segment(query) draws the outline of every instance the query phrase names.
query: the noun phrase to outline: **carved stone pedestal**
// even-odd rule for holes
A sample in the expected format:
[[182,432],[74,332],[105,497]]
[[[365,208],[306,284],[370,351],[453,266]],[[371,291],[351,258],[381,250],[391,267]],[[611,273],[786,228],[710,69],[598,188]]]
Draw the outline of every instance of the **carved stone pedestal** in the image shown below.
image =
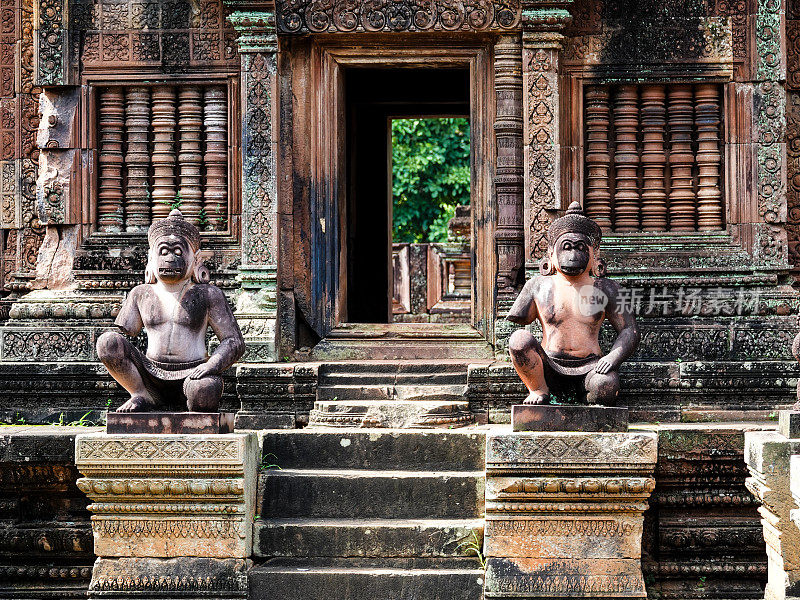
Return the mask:
[[246,573],[251,552],[256,480],[257,441],[254,434],[178,435],[92,433],[76,437],[76,464],[83,477],[77,485],[91,500],[92,523],[96,560],[89,592],[89,598],[245,598],[247,588]]
[[487,558],[485,593],[486,598],[645,598],[646,594],[640,561],[643,518],[648,498],[656,485],[653,475],[657,454],[657,435],[643,431],[622,433],[534,432],[488,435],[486,455],[486,520],[484,552]]
[[[761,504],[758,510],[761,515],[768,560],[768,580],[765,592],[766,600],[778,600],[800,597],[800,531],[791,519],[791,513],[796,507],[791,494],[790,477],[790,461],[793,454],[800,453],[800,439],[791,439],[777,431],[756,431],[745,433],[745,458],[751,476],[746,481],[746,486]],[[782,424],[788,424],[787,415],[782,415]],[[786,434],[791,432],[788,428],[782,428]]]

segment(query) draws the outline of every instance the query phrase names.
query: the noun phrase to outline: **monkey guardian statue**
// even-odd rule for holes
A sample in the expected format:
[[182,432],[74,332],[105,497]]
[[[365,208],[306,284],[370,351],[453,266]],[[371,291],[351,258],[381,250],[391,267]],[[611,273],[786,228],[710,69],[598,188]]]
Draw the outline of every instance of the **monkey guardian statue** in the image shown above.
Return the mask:
[[[208,284],[209,276],[200,253],[200,231],[176,209],[166,218],[152,224],[148,232],[149,247],[145,283],[133,288],[123,303],[114,324],[123,332],[107,331],[97,341],[98,356],[115,380],[130,393],[130,399],[118,408],[117,412],[142,412],[185,405],[191,412],[217,412],[223,389],[223,381],[220,374],[242,356],[245,346],[241,332],[223,293],[218,287]],[[145,355],[121,334],[136,336],[144,326],[147,334],[147,350]],[[209,325],[221,342],[211,356],[207,355],[206,334]]]
[[[573,202],[564,216],[554,221],[548,231],[548,255],[542,261],[539,275],[528,281],[506,317],[518,325],[527,325],[538,319],[541,324],[543,335],[541,343],[525,329],[518,329],[509,339],[510,354],[516,370],[530,392],[524,404],[550,404],[554,394],[560,402],[570,399],[582,403],[615,406],[620,387],[618,372],[619,365],[634,352],[641,339],[633,315],[620,301],[619,285],[604,277],[605,265],[598,255],[602,231],[595,222],[585,216],[579,203]],[[601,326],[606,317],[618,333],[610,352],[603,357],[599,344]]]

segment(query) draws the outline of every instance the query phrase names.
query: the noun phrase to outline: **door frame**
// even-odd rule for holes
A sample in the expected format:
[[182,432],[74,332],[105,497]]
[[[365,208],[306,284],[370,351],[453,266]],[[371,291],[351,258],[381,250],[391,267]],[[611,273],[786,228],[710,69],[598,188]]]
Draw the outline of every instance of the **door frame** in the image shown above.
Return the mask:
[[[470,140],[472,227],[472,327],[479,336],[490,342],[493,334],[496,261],[494,250],[495,207],[493,201],[493,180],[496,150],[493,130],[495,107],[493,52],[495,36],[477,35],[455,41],[445,36],[414,34],[353,35],[318,36],[311,42],[310,63],[311,135],[310,170],[312,181],[310,214],[311,236],[311,276],[325,279],[313,286],[312,306],[323,314],[315,315],[325,337],[341,324],[350,332],[359,326],[345,322],[347,284],[346,245],[341,233],[345,231],[346,178],[344,68],[415,68],[455,67],[468,68],[470,73]],[[387,324],[387,330],[403,324]]]

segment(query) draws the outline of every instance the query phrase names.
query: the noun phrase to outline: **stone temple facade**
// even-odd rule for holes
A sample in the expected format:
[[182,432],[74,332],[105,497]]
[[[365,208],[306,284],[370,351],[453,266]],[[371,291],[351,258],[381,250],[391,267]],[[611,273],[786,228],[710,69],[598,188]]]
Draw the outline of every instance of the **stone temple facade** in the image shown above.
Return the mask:
[[[527,590],[508,566],[515,556],[537,564],[547,552],[528,534],[523,556],[499,538],[486,546],[491,584],[465,540],[506,532],[559,506],[603,506],[611,530],[572,523],[569,530],[600,536],[619,531],[634,597],[717,600],[762,598],[768,578],[774,598],[798,594],[773,578],[800,565],[780,549],[799,493],[786,481],[776,485],[767,455],[792,465],[792,431],[776,441],[774,411],[794,404],[799,370],[791,352],[800,298],[800,0],[0,0],[0,420],[16,427],[0,430],[0,599],[94,597],[264,597],[269,586],[284,596],[405,598],[547,597],[548,586],[582,586],[580,573]],[[242,455],[213,461],[197,491],[168,482],[181,476],[173,456],[135,455],[139,480],[133,488],[102,463],[83,460],[81,429],[38,429],[32,425],[95,421],[127,397],[97,360],[95,340],[112,325],[125,294],[144,279],[148,226],[177,207],[200,228],[212,282],[224,290],[246,340],[246,356],[225,374],[224,409],[236,410]],[[547,462],[519,461],[516,483],[485,448],[526,392],[508,361],[508,309],[545,254],[547,226],[575,200],[602,226],[607,273],[622,285],[642,331],[640,349],[621,368],[623,397],[632,421],[651,423],[641,461],[620,462],[620,475],[597,466],[603,490],[581,487],[577,504],[563,498],[578,485]],[[408,116],[468,116],[471,130],[471,204],[453,228],[467,233],[460,245],[433,249],[391,246],[387,119]],[[109,539],[140,493],[153,514],[180,505],[194,516],[173,530],[187,532],[205,511],[230,512],[220,523],[237,538],[226,545],[218,540],[180,580],[191,544],[154,543],[126,555]],[[391,316],[402,312],[428,315],[426,323]],[[609,456],[626,442],[596,442]],[[616,583],[603,590],[611,598],[628,593]],[[382,433],[350,431],[350,426],[384,428]],[[326,437],[317,427],[340,427]],[[552,490],[542,480],[559,475]]]
[[[310,361],[452,358],[469,365],[473,415],[501,421],[516,393],[505,367],[485,368],[496,356],[503,361],[510,327],[503,317],[522,283],[539,266],[547,224],[574,199],[605,229],[604,252],[610,274],[624,281],[642,324],[643,344],[624,374],[632,408],[644,417],[672,421],[688,413],[728,410],[767,412],[790,401],[797,371],[789,351],[797,314],[798,225],[798,6],[775,0],[660,2],[483,2],[473,3],[199,2],[9,1],[3,4],[0,109],[2,116],[2,299],[0,303],[0,389],[16,398],[4,415],[34,421],[64,412],[102,408],[117,392],[97,366],[93,342],[109,325],[125,292],[140,281],[145,259],[144,230],[176,205],[202,228],[214,281],[228,293],[248,342],[246,364],[228,387],[230,405],[303,423],[311,406],[306,391],[320,376]],[[472,127],[471,244],[470,284],[462,259],[458,273],[459,306],[466,316],[457,324],[388,323],[383,309],[390,284],[391,242],[381,233],[388,208],[368,199],[385,196],[385,132],[373,122],[399,114],[464,114]],[[266,399],[251,392],[253,381],[272,390]],[[731,396],[729,390],[746,384],[749,393]],[[372,158],[354,147],[378,149]]]

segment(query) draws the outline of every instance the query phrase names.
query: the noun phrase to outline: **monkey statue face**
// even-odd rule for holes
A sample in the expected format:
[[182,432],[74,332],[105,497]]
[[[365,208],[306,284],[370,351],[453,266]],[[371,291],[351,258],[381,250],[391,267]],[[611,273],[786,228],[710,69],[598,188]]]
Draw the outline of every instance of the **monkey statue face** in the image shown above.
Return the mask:
[[581,275],[589,269],[592,263],[593,253],[589,239],[586,235],[579,233],[568,232],[559,237],[552,251],[554,260],[553,262],[556,269],[566,276],[573,277]]

